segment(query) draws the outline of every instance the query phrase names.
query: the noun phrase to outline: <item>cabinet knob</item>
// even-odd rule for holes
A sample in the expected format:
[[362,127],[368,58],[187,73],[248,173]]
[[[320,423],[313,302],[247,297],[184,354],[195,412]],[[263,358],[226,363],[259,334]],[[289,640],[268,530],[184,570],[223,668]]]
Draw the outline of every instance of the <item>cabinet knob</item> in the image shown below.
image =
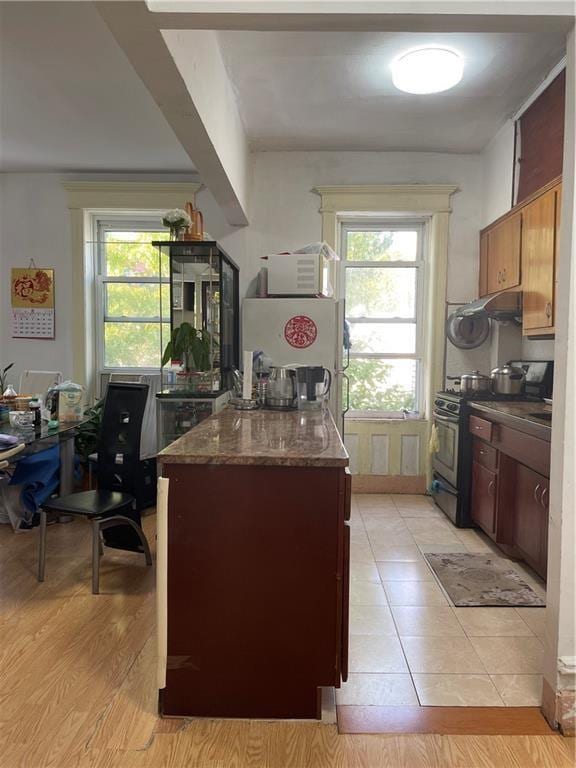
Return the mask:
[[548,303],[547,301],[545,309],[546,316],[547,318],[551,318],[552,314],[552,305],[549,301]]
[[548,487],[545,487],[542,492],[540,499],[540,504],[541,502],[542,507],[547,508],[547,502],[545,499],[547,498],[549,490]]
[[491,480],[488,486],[488,494],[493,497],[494,493],[495,480]]

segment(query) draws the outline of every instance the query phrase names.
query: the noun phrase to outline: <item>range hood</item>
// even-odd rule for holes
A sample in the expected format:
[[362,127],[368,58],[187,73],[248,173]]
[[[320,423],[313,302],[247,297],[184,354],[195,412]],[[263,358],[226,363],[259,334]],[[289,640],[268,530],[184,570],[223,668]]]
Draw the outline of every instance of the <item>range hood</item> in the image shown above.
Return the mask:
[[498,321],[510,320],[522,316],[522,291],[503,291],[486,296],[474,301],[459,308],[455,313],[456,317],[464,317],[485,316]]

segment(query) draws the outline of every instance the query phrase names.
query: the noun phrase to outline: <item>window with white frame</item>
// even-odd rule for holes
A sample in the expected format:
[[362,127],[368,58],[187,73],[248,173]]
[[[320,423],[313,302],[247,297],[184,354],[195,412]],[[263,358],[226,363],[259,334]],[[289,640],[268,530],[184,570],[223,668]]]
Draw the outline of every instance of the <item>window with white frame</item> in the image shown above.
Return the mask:
[[159,369],[163,347],[167,343],[170,333],[170,304],[169,265],[166,258],[161,259],[158,248],[152,245],[152,241],[169,239],[169,232],[162,226],[160,216],[116,216],[104,218],[96,217],[94,221],[95,238],[94,263],[96,295],[96,364],[99,371]]
[[364,220],[342,222],[343,292],[350,338],[350,361],[347,373],[349,380],[349,417],[386,417],[401,416],[404,411],[418,412],[421,408],[423,344],[422,309],[424,290],[424,236],[425,224],[423,220]]

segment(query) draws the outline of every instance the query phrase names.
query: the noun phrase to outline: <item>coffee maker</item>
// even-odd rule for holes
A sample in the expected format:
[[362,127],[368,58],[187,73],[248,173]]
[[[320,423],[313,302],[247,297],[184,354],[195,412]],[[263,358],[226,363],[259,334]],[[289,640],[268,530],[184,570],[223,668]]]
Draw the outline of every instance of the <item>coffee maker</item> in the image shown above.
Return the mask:
[[296,369],[297,408],[301,410],[318,409],[323,409],[328,402],[332,378],[330,371],[322,366],[301,366]]

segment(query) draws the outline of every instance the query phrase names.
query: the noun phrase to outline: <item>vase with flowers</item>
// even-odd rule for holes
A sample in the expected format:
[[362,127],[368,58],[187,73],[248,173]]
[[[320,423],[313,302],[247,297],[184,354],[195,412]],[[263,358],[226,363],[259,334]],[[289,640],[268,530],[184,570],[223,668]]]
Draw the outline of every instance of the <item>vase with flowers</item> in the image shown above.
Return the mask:
[[180,209],[171,209],[165,213],[162,219],[162,224],[170,229],[170,240],[173,241],[178,240],[183,230],[191,226],[191,219],[187,211]]

